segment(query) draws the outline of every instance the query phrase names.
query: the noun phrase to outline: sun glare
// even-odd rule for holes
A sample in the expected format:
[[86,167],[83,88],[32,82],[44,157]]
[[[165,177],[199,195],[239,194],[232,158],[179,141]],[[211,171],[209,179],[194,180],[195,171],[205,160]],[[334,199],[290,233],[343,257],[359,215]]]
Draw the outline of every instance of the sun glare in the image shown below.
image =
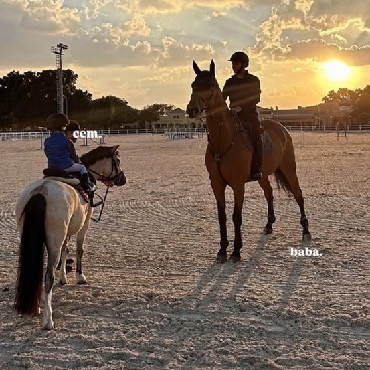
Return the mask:
[[351,74],[352,72],[352,68],[348,66],[344,63],[338,60],[332,60],[325,62],[322,67],[324,67],[323,68],[327,78],[334,81],[343,81],[347,79]]

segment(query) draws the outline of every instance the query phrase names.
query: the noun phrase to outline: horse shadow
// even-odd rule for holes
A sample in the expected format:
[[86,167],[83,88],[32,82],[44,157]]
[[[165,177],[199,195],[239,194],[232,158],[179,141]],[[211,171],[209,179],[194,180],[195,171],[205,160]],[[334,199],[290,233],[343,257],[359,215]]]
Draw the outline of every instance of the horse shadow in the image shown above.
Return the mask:
[[[181,299],[181,309],[188,315],[189,311],[193,313],[197,316],[200,314],[206,316],[208,309],[211,313],[214,309],[213,304],[220,301],[220,299],[229,299],[237,304],[237,296],[245,290],[251,278],[261,265],[261,262],[271,239],[271,235],[261,235],[257,241],[254,248],[251,250],[248,258],[237,263],[229,261],[225,263],[221,264],[215,261],[204,273],[195,287],[191,292]],[[279,311],[286,309],[297,286],[304,263],[303,258],[297,258],[291,267],[286,281],[281,288],[282,292],[280,302],[274,310]],[[174,355],[181,349],[186,341],[191,339],[191,333],[177,341]],[[182,366],[192,365],[192,360],[190,357]]]
[[[206,309],[210,302],[217,298],[220,293],[225,290],[228,290],[227,296],[231,297],[235,297],[238,293],[247,283],[254,271],[259,265],[260,261],[270,237],[262,234],[257,243],[257,247],[252,252],[248,259],[244,262],[243,260],[235,263],[230,260],[224,263],[220,263],[215,260],[214,262],[202,276],[194,289],[182,299],[189,309],[199,308]],[[224,286],[228,283],[230,288]]]

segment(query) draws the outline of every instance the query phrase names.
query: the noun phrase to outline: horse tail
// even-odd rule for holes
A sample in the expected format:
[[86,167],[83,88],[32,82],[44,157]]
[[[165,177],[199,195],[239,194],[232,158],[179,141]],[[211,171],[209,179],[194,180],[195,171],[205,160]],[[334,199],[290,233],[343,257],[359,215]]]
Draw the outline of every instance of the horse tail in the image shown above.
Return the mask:
[[278,188],[278,190],[283,189],[286,193],[291,194],[292,194],[292,189],[290,184],[287,178],[281,169],[279,167],[275,170],[274,175]]
[[25,206],[23,211],[24,219],[21,237],[19,255],[17,284],[16,288],[15,309],[18,313],[23,314],[35,315],[39,313],[39,305],[41,297],[42,288],[43,272],[44,247],[45,237],[45,220],[46,200],[44,194],[35,194],[29,200]]

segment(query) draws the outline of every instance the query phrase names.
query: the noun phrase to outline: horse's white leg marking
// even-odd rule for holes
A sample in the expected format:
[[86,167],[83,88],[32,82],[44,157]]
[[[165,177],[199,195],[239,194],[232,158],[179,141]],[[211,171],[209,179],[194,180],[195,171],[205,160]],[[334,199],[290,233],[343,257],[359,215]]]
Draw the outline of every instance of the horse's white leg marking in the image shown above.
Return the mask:
[[62,229],[57,231],[53,230],[47,231],[47,245],[48,255],[47,268],[45,274],[45,294],[44,301],[43,324],[43,328],[49,330],[54,329],[54,323],[52,319],[52,290],[55,278],[55,270],[59,261],[63,244],[66,238],[66,227],[62,228]]
[[52,319],[52,290],[50,290],[50,291],[47,295],[45,292],[45,301],[43,319],[43,329],[47,330],[51,330],[54,329],[54,323]]
[[79,231],[76,237],[76,260],[77,258],[76,265],[76,282],[79,284],[85,284],[86,282],[86,278],[83,273],[82,270],[82,258],[84,250],[83,247],[84,240],[89,226],[90,217],[93,210],[89,210],[89,214],[82,229]]
[[61,285],[64,285],[68,283],[67,277],[66,274],[66,260],[68,249],[67,244],[68,242],[68,238],[66,238],[64,242],[62,247],[61,260],[60,273],[60,277],[59,281]]

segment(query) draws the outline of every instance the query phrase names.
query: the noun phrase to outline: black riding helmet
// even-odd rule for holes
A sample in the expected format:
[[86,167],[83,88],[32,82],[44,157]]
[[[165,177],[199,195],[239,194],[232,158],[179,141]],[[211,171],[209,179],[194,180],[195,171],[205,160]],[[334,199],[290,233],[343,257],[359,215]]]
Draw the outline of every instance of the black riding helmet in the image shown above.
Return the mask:
[[64,131],[66,126],[70,123],[70,122],[67,116],[61,113],[51,114],[47,119],[46,124],[47,129],[49,130]]
[[74,120],[70,120],[70,123],[66,125],[65,131],[72,131],[70,132],[78,131],[80,130],[80,126],[78,122]]
[[229,60],[230,61],[235,61],[243,63],[246,67],[249,65],[249,58],[247,54],[241,51],[236,51],[238,52],[233,53]]

